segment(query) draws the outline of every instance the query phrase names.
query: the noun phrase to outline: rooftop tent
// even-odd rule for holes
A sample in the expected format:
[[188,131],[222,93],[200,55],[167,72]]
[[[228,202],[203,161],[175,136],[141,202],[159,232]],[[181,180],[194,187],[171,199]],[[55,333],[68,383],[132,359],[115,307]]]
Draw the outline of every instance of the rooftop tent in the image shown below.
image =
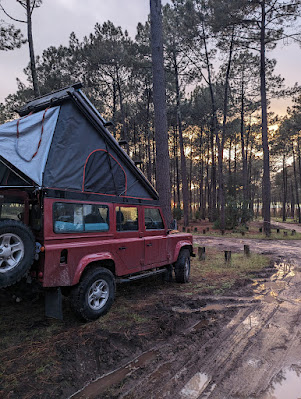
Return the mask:
[[[6,161],[21,172],[40,187],[42,184],[42,177],[53,136],[59,113],[59,107],[53,107],[53,108],[25,117],[18,119],[0,126],[0,156],[3,158],[2,165],[7,166]],[[26,183],[26,177],[22,180]],[[3,180],[0,176],[3,185]],[[2,170],[4,174],[3,166]]]
[[157,193],[142,173],[123,150],[106,128],[106,122],[82,92],[78,84],[34,100],[26,104],[19,112],[21,118],[17,121],[10,122],[0,126],[0,160],[4,165],[9,164],[15,169],[32,180],[35,184],[44,188],[85,193],[91,193],[123,197],[132,197],[141,199],[158,200]]

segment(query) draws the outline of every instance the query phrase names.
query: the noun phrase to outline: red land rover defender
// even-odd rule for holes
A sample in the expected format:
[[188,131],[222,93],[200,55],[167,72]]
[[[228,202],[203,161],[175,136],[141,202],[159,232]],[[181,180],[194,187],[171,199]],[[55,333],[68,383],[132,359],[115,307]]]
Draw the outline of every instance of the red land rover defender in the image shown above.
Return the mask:
[[0,287],[11,286],[25,276],[37,280],[45,290],[45,315],[62,318],[62,306],[61,293],[69,295],[72,308],[84,320],[94,320],[108,311],[114,301],[116,282],[125,282],[164,272],[169,278],[174,269],[176,282],[183,283],[188,282],[190,270],[190,258],[193,254],[191,235],[182,233],[170,234],[160,208],[157,193],[105,127],[109,125],[100,115],[82,92],[78,84],[68,88],[34,100],[23,107],[19,112],[21,119],[0,125]]

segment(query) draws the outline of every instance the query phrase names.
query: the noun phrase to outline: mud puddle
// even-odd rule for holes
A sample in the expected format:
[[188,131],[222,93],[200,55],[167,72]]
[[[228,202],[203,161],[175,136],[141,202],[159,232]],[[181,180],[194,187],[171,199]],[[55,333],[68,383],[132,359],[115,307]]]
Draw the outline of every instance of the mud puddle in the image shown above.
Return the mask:
[[297,365],[293,364],[288,368],[281,371],[274,378],[268,390],[264,395],[259,398],[261,399],[301,399],[301,364]]
[[196,373],[184,387],[180,392],[180,398],[183,399],[197,399],[204,391],[207,387],[211,380],[205,373]]
[[266,302],[272,302],[275,300],[280,302],[284,300],[281,296],[282,291],[284,291],[288,286],[290,279],[295,276],[295,271],[294,265],[288,263],[282,262],[275,262],[274,265],[276,272],[271,276],[269,280],[265,279],[255,279],[253,285],[254,294],[254,299],[260,300]]
[[69,399],[93,399],[100,398],[100,395],[104,392],[111,386],[120,383],[135,372],[157,358],[160,352],[152,350],[144,353],[124,366],[108,374],[103,376],[87,385],[81,390],[72,395]]
[[[235,398],[246,397],[254,399],[301,399],[301,366],[292,366],[279,373],[285,355],[289,350],[295,355],[298,351],[297,340],[293,338],[292,330],[297,338],[298,331],[294,330],[301,318],[296,305],[298,301],[292,280],[296,276],[294,266],[284,262],[277,262],[274,266],[274,273],[268,277],[255,279],[253,285],[254,295],[249,297],[242,296],[222,297],[203,297],[194,298],[178,306],[171,307],[171,311],[179,317],[190,317],[194,322],[180,334],[169,339],[121,367],[95,380],[73,395],[69,399],[89,399],[105,397],[110,389],[114,389],[114,397],[130,398],[145,399],[147,392],[153,392],[154,397],[184,399]],[[258,395],[265,390],[264,396]],[[293,357],[289,362],[296,362]]]

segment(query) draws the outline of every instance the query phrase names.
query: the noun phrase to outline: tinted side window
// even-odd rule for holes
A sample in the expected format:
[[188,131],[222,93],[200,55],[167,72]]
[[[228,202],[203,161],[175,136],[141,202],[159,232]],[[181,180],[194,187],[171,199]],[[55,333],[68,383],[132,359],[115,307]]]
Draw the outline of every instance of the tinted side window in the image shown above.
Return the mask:
[[150,208],[146,208],[144,209],[145,229],[148,230],[153,230],[160,229],[164,229],[164,225],[159,209]]
[[109,231],[109,212],[107,206],[103,205],[60,203],[54,203],[53,208],[53,212],[54,232],[58,233],[81,232]]
[[136,207],[116,207],[116,227],[117,231],[137,231],[138,229],[138,208]]

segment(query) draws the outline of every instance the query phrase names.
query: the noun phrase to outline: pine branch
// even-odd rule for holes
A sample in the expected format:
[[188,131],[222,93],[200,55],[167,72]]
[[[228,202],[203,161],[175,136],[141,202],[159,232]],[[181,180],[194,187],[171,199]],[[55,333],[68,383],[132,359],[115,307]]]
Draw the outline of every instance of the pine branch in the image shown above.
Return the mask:
[[9,14],[6,11],[2,5],[1,3],[0,6],[1,9],[7,17],[8,17],[12,20],[16,22],[24,23],[28,23],[26,21],[20,20],[13,17]]

